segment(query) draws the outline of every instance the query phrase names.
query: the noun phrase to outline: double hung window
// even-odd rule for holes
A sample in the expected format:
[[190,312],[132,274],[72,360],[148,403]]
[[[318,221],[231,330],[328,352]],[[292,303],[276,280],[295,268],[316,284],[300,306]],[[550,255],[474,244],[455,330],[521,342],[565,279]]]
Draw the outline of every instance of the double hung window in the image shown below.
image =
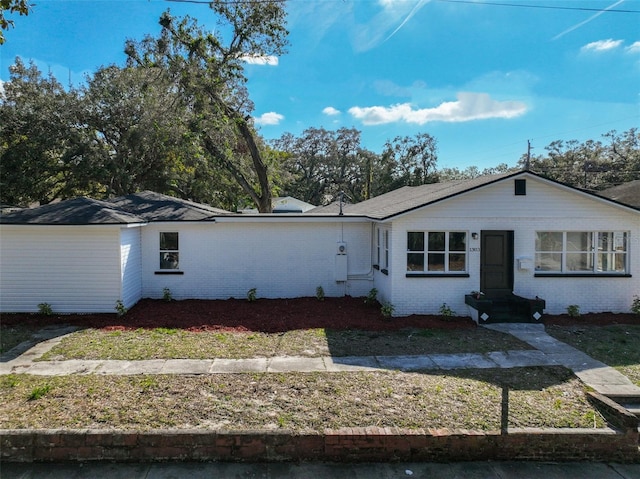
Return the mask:
[[179,269],[179,251],[178,232],[160,232],[160,270],[175,269]]

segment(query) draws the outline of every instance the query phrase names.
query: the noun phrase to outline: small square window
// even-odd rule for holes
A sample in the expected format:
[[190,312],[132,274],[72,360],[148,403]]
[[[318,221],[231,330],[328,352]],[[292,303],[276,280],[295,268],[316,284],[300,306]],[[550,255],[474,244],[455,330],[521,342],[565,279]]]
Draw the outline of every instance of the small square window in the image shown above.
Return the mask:
[[524,179],[516,179],[514,182],[515,191],[515,195],[522,196],[526,195],[526,180]]

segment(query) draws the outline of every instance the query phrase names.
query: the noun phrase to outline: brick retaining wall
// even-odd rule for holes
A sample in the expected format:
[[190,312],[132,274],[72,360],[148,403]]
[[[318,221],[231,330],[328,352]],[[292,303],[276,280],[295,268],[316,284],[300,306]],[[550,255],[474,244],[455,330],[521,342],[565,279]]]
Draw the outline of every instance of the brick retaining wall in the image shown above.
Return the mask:
[[0,460],[16,462],[49,461],[90,461],[97,460],[120,461],[380,461],[549,460],[582,460],[627,462],[638,461],[638,429],[622,432],[611,429],[510,429],[507,434],[458,430],[403,430],[395,428],[366,427],[328,430],[323,433],[298,434],[278,431],[270,432],[259,431],[231,432],[203,430],[167,430],[144,432],[129,432],[106,430],[0,430]]
[[442,429],[423,429],[413,430],[373,427],[326,430],[322,433],[297,434],[285,431],[216,431],[200,429],[188,430],[156,430],[144,432],[108,430],[0,430],[0,460],[13,462],[54,461],[253,461],[451,461],[493,460],[596,461],[640,462],[638,419],[615,402],[597,393],[589,392],[588,397],[616,429],[541,429],[535,428],[507,429],[508,433]]

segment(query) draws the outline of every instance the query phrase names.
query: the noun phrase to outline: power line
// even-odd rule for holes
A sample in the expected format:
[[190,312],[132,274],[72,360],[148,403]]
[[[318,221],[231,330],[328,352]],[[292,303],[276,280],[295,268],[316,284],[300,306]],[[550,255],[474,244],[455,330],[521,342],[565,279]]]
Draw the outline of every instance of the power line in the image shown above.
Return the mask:
[[521,4],[494,2],[480,2],[469,0],[435,0],[446,3],[455,3],[477,5],[475,6],[483,5],[524,8],[543,9],[578,11],[584,11],[608,13],[640,13],[640,10],[615,9],[584,7],[573,7],[569,6],[547,5]]

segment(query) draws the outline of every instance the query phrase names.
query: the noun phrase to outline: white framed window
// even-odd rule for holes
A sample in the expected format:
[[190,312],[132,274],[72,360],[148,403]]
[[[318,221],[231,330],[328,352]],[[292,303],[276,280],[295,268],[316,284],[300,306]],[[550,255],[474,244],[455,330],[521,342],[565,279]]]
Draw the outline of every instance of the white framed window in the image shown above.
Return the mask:
[[467,271],[467,233],[462,231],[408,231],[407,236],[407,272],[412,273],[463,273]]
[[159,268],[162,270],[170,270],[179,269],[179,236],[177,232],[160,232],[160,250],[159,254],[160,258],[159,263]]
[[381,251],[382,247],[381,242],[381,230],[380,228],[376,228],[376,265],[380,266],[381,262]]
[[388,271],[389,265],[389,230],[384,230],[384,258],[383,269]]
[[535,268],[537,273],[560,274],[628,274],[628,233],[619,231],[540,231],[536,233],[535,248]]

